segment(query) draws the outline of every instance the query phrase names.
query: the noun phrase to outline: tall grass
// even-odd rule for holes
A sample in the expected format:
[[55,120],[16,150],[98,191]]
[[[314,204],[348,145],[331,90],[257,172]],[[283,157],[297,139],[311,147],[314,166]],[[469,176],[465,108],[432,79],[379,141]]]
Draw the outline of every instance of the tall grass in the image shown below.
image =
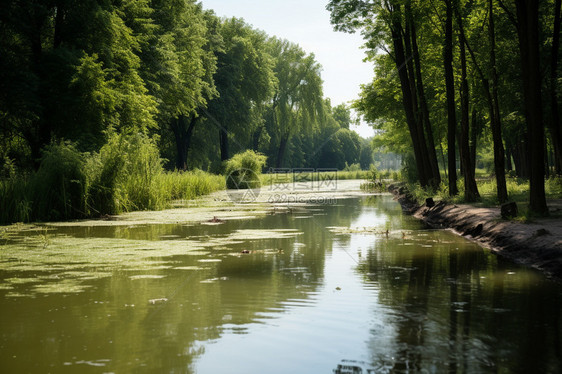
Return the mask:
[[187,172],[165,172],[160,174],[157,179],[156,184],[162,189],[169,200],[190,200],[200,196],[208,194],[218,190],[226,189],[224,176],[211,174],[198,170]]
[[168,207],[173,200],[182,199],[190,199],[225,188],[224,177],[200,171],[182,172],[164,172],[157,147],[153,140],[142,134],[124,135],[109,135],[108,141],[98,153],[84,154],[80,152],[70,143],[55,143],[46,148],[38,172],[0,179],[0,223],[58,220],[91,217],[137,210],[155,210]]

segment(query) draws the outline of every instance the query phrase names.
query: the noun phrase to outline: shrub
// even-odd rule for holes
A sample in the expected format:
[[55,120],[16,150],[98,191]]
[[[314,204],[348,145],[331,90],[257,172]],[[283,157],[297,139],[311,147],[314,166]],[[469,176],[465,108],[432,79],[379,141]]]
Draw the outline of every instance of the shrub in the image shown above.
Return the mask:
[[111,134],[107,143],[100,150],[98,154],[93,155],[89,162],[88,168],[91,174],[92,179],[89,196],[89,202],[90,208],[97,212],[110,213],[119,213],[125,211],[162,208],[166,201],[165,192],[157,186],[155,182],[163,171],[162,162],[156,145],[153,140],[142,134],[124,135]]
[[265,155],[250,150],[237,154],[225,163],[225,172],[227,188],[243,189],[259,187],[261,173],[267,159]]
[[350,171],[355,172],[360,171],[362,170],[360,164],[358,163],[354,163],[350,165],[349,166],[347,162],[345,162],[345,169],[344,167],[343,171]]
[[56,220],[82,217],[86,215],[85,202],[85,195],[87,182],[84,156],[69,142],[53,143],[45,148],[40,166],[31,183],[32,194],[32,219],[39,219]]

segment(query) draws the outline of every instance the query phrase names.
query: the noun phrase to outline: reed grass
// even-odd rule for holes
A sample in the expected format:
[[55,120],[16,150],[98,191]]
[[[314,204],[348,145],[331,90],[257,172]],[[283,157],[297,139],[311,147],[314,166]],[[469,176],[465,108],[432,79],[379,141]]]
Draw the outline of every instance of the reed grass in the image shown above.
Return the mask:
[[0,180],[0,224],[19,222],[64,220],[79,218],[95,217],[137,210],[157,210],[170,207],[172,201],[181,199],[188,200],[225,188],[224,176],[211,174],[200,170],[185,172],[168,172],[163,170],[163,161],[159,156],[157,147],[153,140],[142,134],[131,135],[110,135],[108,142],[99,152],[91,154],[82,154],[70,143],[54,143],[46,149],[38,171],[28,174],[16,175]]

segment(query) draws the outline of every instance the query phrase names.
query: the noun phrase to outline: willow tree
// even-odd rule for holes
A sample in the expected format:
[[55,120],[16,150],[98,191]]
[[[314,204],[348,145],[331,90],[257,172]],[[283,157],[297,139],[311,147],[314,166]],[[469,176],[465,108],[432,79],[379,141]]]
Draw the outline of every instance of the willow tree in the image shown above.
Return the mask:
[[204,14],[200,6],[192,0],[160,0],[152,2],[151,23],[150,27],[145,27],[144,34],[145,41],[142,45],[141,55],[143,63],[141,71],[152,95],[157,99],[159,112],[158,117],[163,137],[172,136],[176,150],[176,169],[186,169],[188,152],[194,127],[200,117],[198,110],[206,107],[208,101],[217,95],[212,77],[216,69],[216,59],[214,52],[221,45],[215,41],[209,31],[213,17]]
[[313,54],[308,54],[297,45],[285,40],[274,38],[269,40],[269,50],[275,62],[274,71],[278,81],[270,107],[270,116],[272,123],[271,129],[277,140],[276,167],[281,169],[290,137],[302,128],[311,127],[323,110],[321,70],[321,66],[317,63]]
[[247,142],[241,138],[250,138],[253,133],[253,111],[264,105],[270,100],[275,80],[273,72],[273,60],[267,52],[267,36],[260,31],[253,29],[241,19],[232,18],[223,20],[220,30],[220,34],[224,42],[223,50],[217,53],[217,70],[214,79],[219,95],[209,103],[209,107],[205,115],[218,129],[220,147],[221,161],[227,160],[230,156],[229,143],[234,142],[242,149]]

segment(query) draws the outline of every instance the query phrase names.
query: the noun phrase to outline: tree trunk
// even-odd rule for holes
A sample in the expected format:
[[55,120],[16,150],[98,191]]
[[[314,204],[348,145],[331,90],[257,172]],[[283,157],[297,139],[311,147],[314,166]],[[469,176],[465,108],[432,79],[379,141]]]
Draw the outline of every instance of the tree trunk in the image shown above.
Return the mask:
[[561,10],[562,0],[556,0],[555,7],[555,13],[554,28],[552,40],[551,65],[550,72],[550,90],[551,112],[551,117],[550,130],[554,152],[554,163],[555,173],[558,175],[562,175],[562,134],[559,111],[557,91],[558,69],[558,56],[560,39],[561,17]]
[[540,63],[539,40],[539,3],[534,0],[516,0],[519,41],[521,55],[523,86],[527,127],[527,138],[529,139],[531,151],[529,155],[530,161],[530,195],[529,210],[535,214],[548,215],[544,184],[544,131],[542,113]]
[[259,126],[253,134],[252,141],[252,147],[254,151],[258,152],[259,150],[260,141],[264,128],[264,126]]
[[479,117],[480,116],[477,110],[473,107],[471,119],[472,121],[470,132],[470,138],[471,136],[470,145],[470,152],[471,164],[473,169],[473,173],[475,174],[476,164],[476,159],[477,141],[480,124]]
[[221,161],[225,161],[229,159],[229,153],[228,134],[228,130],[226,124],[221,128],[219,130],[220,150],[221,156]]
[[[395,55],[395,61],[400,81],[403,98],[403,102],[407,123],[412,141],[413,145],[415,159],[418,172],[419,181],[422,187],[427,187],[428,181],[424,165],[423,158],[425,143],[420,142],[420,137],[416,123],[413,104],[413,99],[410,82],[406,67],[406,58],[404,48],[401,22],[398,17],[393,17],[393,22],[389,25],[393,39],[393,43]],[[394,12],[400,12],[400,6],[398,6],[390,11]]]
[[455,139],[456,127],[456,113],[454,81],[452,62],[453,62],[453,51],[452,4],[452,0],[446,0],[446,17],[445,34],[444,57],[444,64],[446,88],[447,102],[448,131],[447,132],[448,154],[448,169],[449,195],[453,196],[458,194],[456,167]]
[[475,179],[474,170],[471,161],[469,143],[469,89],[467,79],[467,68],[465,48],[462,38],[459,36],[460,41],[461,73],[461,129],[460,156],[463,161],[464,191],[465,202],[473,202],[479,198],[479,194]]
[[500,204],[508,200],[506,183],[505,178],[505,156],[501,132],[501,120],[499,108],[498,89],[498,81],[496,65],[495,48],[495,33],[493,9],[493,0],[489,0],[489,27],[490,57],[492,89],[491,96],[491,122],[494,153],[494,163],[497,186],[497,196]]
[[279,169],[283,167],[283,160],[286,152],[286,148],[288,143],[288,135],[282,135],[280,139],[280,143],[279,145],[276,163],[276,168],[278,168]]
[[179,117],[171,120],[170,127],[174,134],[177,154],[176,159],[176,168],[179,170],[187,170],[188,166],[187,161],[193,133],[196,124],[200,117],[192,117],[187,125],[187,118],[181,114]]
[[513,168],[511,160],[512,152],[510,148],[506,145],[506,170],[508,171],[512,171],[513,169]]
[[413,56],[415,64],[415,71],[417,92],[419,100],[420,110],[420,118],[423,123],[427,140],[427,148],[431,173],[431,175],[429,183],[436,188],[441,184],[441,178],[437,159],[436,148],[432,128],[429,116],[429,111],[425,94],[421,71],[421,64],[417,40],[416,27],[410,13],[410,24],[412,43]]
[[488,29],[489,33],[490,49],[490,73],[493,86],[491,90],[489,80],[484,74],[478,63],[473,51],[470,47],[466,38],[463,25],[462,18],[457,6],[456,11],[461,37],[472,58],[475,67],[481,79],[488,106],[492,133],[494,153],[494,170],[496,175],[497,189],[497,196],[500,203],[507,201],[507,191],[505,179],[505,159],[501,131],[501,122],[497,89],[497,77],[495,53],[495,37],[492,0],[489,0],[489,25]]
[[407,56],[405,61],[408,72],[408,77],[412,99],[412,103],[415,121],[416,130],[418,135],[418,141],[420,144],[422,160],[424,171],[423,171],[428,185],[433,185],[432,181],[434,180],[428,149],[423,126],[423,119],[419,104],[420,99],[417,95],[416,82],[416,77],[414,65],[414,54],[412,44],[413,35],[411,33],[411,26],[413,23],[410,1],[406,1],[405,10],[406,21],[404,37],[405,56]]

